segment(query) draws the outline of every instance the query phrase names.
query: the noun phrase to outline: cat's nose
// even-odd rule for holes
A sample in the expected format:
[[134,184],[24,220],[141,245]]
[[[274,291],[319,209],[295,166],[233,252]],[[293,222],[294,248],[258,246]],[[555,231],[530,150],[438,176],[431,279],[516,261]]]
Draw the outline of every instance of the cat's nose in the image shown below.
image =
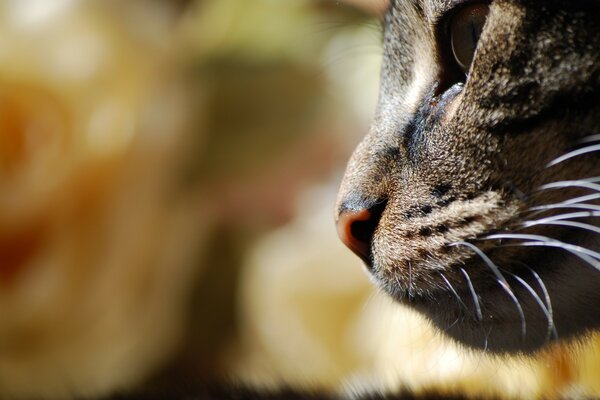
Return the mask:
[[378,207],[372,207],[355,210],[351,209],[343,209],[339,214],[336,223],[338,235],[343,243],[351,250],[366,262],[370,263],[371,245],[373,236],[379,222],[381,212]]

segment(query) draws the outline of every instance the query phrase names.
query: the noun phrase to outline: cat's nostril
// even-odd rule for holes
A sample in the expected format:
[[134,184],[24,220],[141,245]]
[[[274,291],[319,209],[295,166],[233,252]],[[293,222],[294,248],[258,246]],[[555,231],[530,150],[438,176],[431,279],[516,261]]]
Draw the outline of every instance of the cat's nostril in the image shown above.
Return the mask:
[[341,212],[336,223],[338,234],[342,242],[368,264],[371,250],[371,244],[373,236],[381,215],[381,211],[375,207],[370,209],[353,210],[348,209]]

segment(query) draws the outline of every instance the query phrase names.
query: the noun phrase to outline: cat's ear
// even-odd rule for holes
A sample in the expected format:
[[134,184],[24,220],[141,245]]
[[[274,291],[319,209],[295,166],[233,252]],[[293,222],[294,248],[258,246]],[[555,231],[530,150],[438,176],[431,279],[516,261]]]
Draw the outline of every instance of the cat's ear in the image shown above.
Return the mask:
[[375,16],[382,16],[389,7],[390,4],[390,0],[342,0],[342,2],[355,6]]

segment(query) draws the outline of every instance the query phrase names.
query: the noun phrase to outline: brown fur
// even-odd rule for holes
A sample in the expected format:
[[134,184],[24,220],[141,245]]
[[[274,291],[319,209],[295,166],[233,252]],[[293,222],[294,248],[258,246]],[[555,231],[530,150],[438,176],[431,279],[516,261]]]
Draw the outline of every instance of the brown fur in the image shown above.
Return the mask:
[[[372,233],[369,267],[376,283],[396,298],[416,307],[452,336],[467,345],[499,351],[532,351],[546,343],[548,320],[526,286],[509,274],[517,275],[541,296],[543,292],[532,270],[540,276],[550,295],[558,338],[566,338],[600,326],[596,305],[600,300],[600,273],[569,251],[544,247],[503,247],[499,245],[523,240],[498,241],[478,240],[493,232],[533,233],[592,249],[599,249],[597,234],[579,229],[559,229],[553,226],[516,231],[523,219],[537,219],[525,212],[532,206],[554,203],[591,192],[573,189],[538,191],[538,186],[555,181],[590,178],[600,175],[600,160],[594,154],[578,157],[548,168],[547,163],[573,149],[583,138],[600,132],[600,6],[598,2],[498,0],[491,3],[489,15],[474,60],[464,86],[456,85],[460,78],[450,64],[446,23],[459,1],[425,0],[396,0],[385,17],[385,50],[379,106],[371,129],[350,160],[338,199],[337,212],[370,208],[379,215],[375,225],[364,228]],[[526,331],[523,335],[518,307],[490,269],[470,248],[452,243],[469,241],[483,250],[502,270],[525,315]],[[477,318],[476,302],[461,267],[468,274],[480,304],[483,320]],[[594,217],[578,222],[596,223]],[[455,289],[461,300],[457,300],[449,285]]]

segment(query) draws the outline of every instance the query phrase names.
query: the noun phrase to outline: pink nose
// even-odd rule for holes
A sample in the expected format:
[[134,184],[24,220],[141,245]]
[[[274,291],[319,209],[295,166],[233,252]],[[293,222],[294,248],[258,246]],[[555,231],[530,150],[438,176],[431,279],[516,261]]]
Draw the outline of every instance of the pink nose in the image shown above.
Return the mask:
[[369,262],[371,250],[371,244],[374,232],[377,226],[379,215],[371,210],[367,209],[359,210],[345,210],[341,212],[336,223],[338,235],[343,243],[366,262]]

